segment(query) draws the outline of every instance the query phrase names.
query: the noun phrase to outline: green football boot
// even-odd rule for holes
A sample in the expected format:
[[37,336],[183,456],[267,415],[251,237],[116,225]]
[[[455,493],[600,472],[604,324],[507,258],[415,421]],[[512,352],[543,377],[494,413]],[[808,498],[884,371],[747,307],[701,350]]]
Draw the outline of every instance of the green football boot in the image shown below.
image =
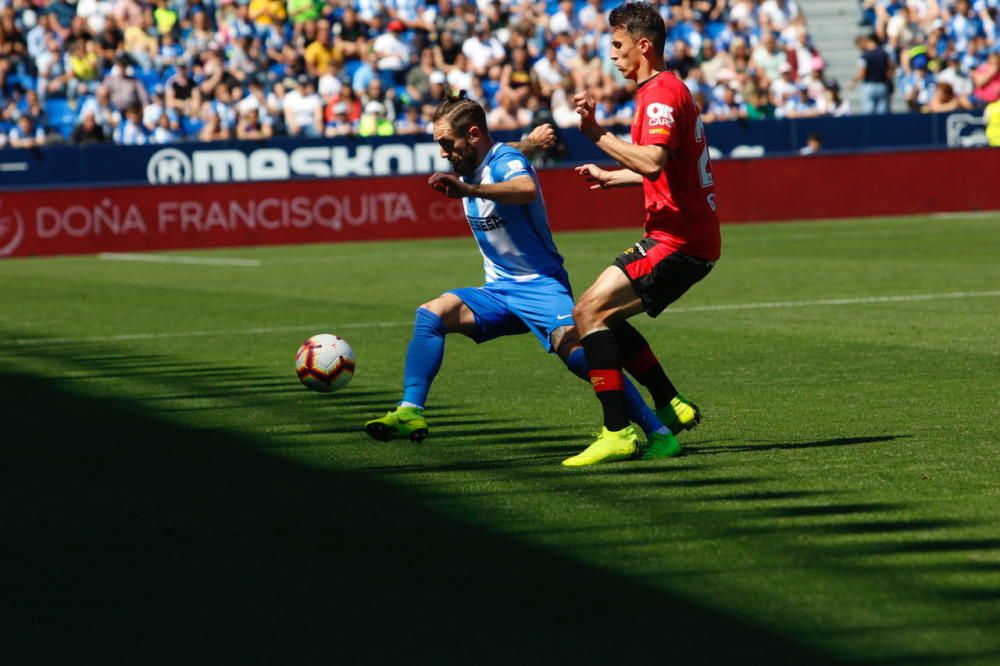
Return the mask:
[[656,409],[655,413],[667,428],[673,433],[678,433],[682,430],[689,430],[700,424],[701,414],[699,408],[678,393],[669,404]]
[[633,425],[618,431],[610,431],[604,428],[596,440],[587,449],[576,455],[561,461],[563,466],[571,467],[586,466],[628,459],[634,457],[638,449],[638,437]]
[[387,413],[386,416],[368,421],[364,427],[365,432],[374,439],[385,442],[398,438],[406,438],[415,443],[421,443],[429,434],[427,423],[423,416],[423,410],[411,407],[400,407]]
[[652,433],[648,433],[646,445],[640,448],[641,453],[639,458],[644,460],[671,457],[677,456],[681,450],[681,445],[674,435],[669,433],[662,434]]

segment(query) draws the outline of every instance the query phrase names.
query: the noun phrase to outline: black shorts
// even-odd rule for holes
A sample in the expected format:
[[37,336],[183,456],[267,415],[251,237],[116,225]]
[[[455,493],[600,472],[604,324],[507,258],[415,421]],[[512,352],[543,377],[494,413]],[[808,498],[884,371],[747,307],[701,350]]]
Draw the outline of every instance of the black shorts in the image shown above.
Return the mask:
[[670,250],[658,241],[646,236],[616,258],[614,264],[625,273],[643,304],[645,310],[650,317],[656,317],[669,305],[678,299],[692,286],[707,276],[716,263]]

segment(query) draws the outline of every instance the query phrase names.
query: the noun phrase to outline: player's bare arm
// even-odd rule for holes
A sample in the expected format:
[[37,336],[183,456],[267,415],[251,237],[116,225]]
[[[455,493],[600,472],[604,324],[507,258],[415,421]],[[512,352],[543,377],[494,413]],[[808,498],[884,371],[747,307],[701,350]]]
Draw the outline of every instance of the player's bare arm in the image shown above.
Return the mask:
[[536,152],[550,148],[555,144],[556,138],[555,131],[551,124],[546,123],[535,128],[523,140],[516,142],[509,142],[508,144],[519,151],[530,159]]
[[654,179],[660,175],[668,157],[668,151],[664,146],[654,145],[635,145],[624,141],[598,124],[594,115],[595,101],[588,93],[582,91],[574,96],[575,111],[580,115],[580,130],[603,151],[623,166],[645,178]]
[[503,204],[520,205],[529,203],[537,197],[538,190],[534,180],[531,176],[518,176],[508,181],[499,183],[479,184],[470,184],[463,181],[455,174],[437,172],[429,178],[428,183],[431,187],[451,198],[458,199],[469,197],[488,199]]
[[629,169],[605,170],[591,163],[575,167],[575,171],[589,184],[591,190],[608,189],[623,187],[638,186],[642,184],[643,176]]

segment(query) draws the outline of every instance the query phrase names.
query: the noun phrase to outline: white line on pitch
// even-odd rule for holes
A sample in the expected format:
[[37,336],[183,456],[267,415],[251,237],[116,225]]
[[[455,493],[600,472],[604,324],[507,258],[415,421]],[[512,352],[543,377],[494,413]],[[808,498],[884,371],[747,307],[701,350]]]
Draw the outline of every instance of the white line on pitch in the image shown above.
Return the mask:
[[239,266],[246,267],[260,267],[263,263],[259,260],[247,259],[214,258],[192,257],[167,255],[116,253],[99,253],[98,258],[104,260],[108,260],[132,262],[165,263],[175,264],[198,265]]
[[935,219],[969,218],[973,219],[990,218],[995,218],[1000,216],[1000,211],[993,210],[991,211],[970,211],[966,212],[958,211],[933,213],[928,216]]
[[[260,327],[241,329],[126,334],[106,336],[14,339],[6,342],[0,340],[0,345],[34,345],[136,341],[159,339],[250,334],[266,334],[288,332],[300,332],[306,335],[324,330],[337,331],[344,330],[389,328],[412,326],[412,320],[389,322],[367,322],[336,324],[293,325],[276,327]],[[710,305],[672,308],[666,311],[675,314],[743,310],[828,306],[857,305],[884,303],[896,303],[990,297],[1000,297],[1000,290],[992,291],[958,292],[931,294],[919,294],[797,301]]]
[[1000,290],[994,291],[968,292],[958,292],[931,294],[920,294],[864,297],[835,299],[825,299],[806,301],[769,302],[738,304],[727,304],[670,308],[666,312],[677,313],[767,309],[824,306],[911,302],[1000,296]]
[[[309,336],[308,331],[335,330],[385,328],[408,326],[413,324],[412,320],[403,322],[366,322],[360,323],[304,325],[273,327],[260,327],[234,330],[214,330],[125,334],[105,336],[44,338],[27,338],[11,340],[9,344],[24,345],[39,345],[77,343],[138,341],[160,339],[250,334],[265,334],[300,331]],[[5,344],[0,340],[0,346]]]

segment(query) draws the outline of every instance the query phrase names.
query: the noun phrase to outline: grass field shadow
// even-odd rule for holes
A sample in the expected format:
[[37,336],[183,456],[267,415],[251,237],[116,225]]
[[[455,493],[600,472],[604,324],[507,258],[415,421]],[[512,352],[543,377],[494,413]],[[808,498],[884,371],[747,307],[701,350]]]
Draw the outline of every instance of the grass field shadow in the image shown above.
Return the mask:
[[907,433],[899,435],[890,435],[859,437],[843,437],[805,442],[783,443],[749,443],[741,445],[712,446],[704,443],[684,445],[684,455],[711,455],[727,453],[738,453],[783,450],[792,450],[833,447],[850,446],[888,442],[913,437]]
[[19,374],[0,375],[0,397],[9,413],[0,498],[10,572],[3,616],[10,654],[30,649],[36,664],[71,657],[74,663],[358,663],[495,664],[551,662],[585,664],[634,663],[651,659],[684,663],[832,664],[836,660],[801,646],[762,627],[492,531],[430,511],[409,491],[371,477],[314,468],[263,453],[267,442],[246,434],[177,425],[151,416],[140,403],[80,396],[46,380]]

